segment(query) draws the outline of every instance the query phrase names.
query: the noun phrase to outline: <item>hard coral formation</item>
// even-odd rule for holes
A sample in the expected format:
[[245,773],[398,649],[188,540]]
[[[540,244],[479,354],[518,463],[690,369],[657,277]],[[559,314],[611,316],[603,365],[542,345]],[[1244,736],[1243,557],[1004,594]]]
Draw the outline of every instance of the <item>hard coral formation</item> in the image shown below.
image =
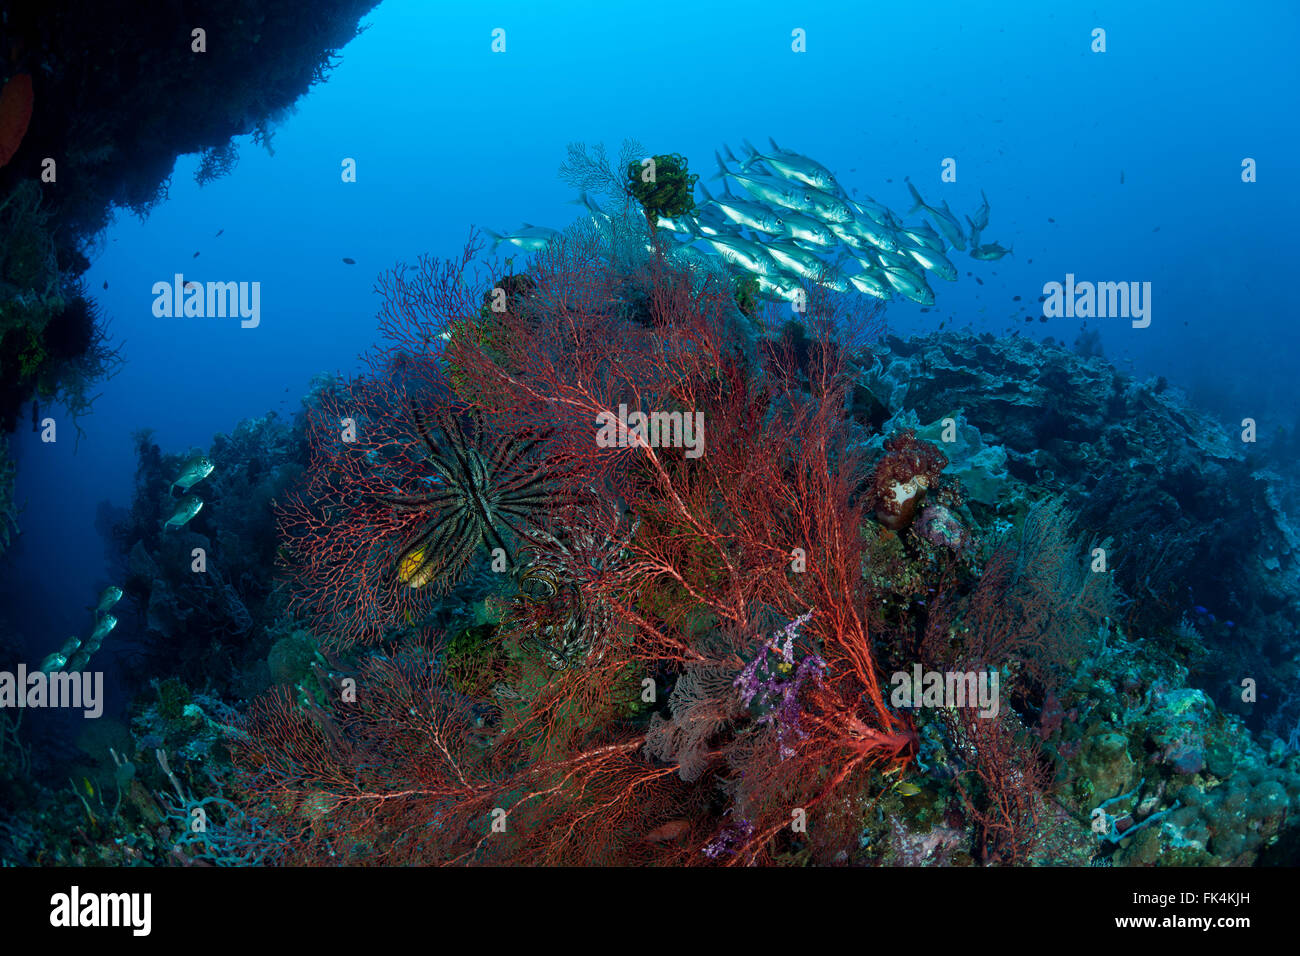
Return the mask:
[[1193,607],[1201,606],[1191,679],[1219,705],[1246,717],[1256,731],[1278,719],[1278,697],[1244,708],[1238,686],[1242,673],[1275,687],[1294,686],[1294,675],[1286,665],[1300,653],[1300,542],[1286,508],[1281,481],[1253,460],[1234,423],[1226,425],[1190,405],[1181,390],[1128,376],[1100,356],[1083,356],[1054,343],[953,332],[938,332],[907,339],[889,336],[858,375],[853,406],[857,418],[876,427],[956,419],[977,431],[984,446],[999,448],[995,470],[964,471],[958,445],[939,442],[957,464],[944,473],[970,479],[970,488],[1001,488],[998,510],[1009,516],[1030,490],[1060,492],[1085,526],[1102,530],[1115,540],[1107,553],[1118,585],[1131,599],[1122,612],[1126,625],[1142,634],[1170,634]]
[[1173,660],[1169,649],[1154,642],[1135,640],[1119,632],[1084,661],[1050,713],[1045,707],[1039,733],[1059,762],[1060,795],[1077,815],[1089,817],[1096,825],[1099,807],[1116,823],[1110,831],[1095,830],[1094,856],[1118,865],[1250,865],[1278,859],[1286,840],[1295,841],[1295,811],[1300,802],[1300,760],[1266,752],[1236,717],[1221,712],[1202,691],[1187,687],[1187,669]]
[[927,424],[922,424],[914,408],[903,408],[880,425],[880,435],[873,435],[865,444],[865,448],[880,453],[887,436],[905,429],[913,430],[918,438],[941,448],[949,463],[944,470],[945,478],[956,481],[960,486],[964,499],[987,509],[1006,509],[1009,503],[1016,499],[1021,490],[1009,474],[1007,468],[1008,455],[1004,447],[989,440],[981,430],[970,423],[962,410],[955,410]]
[[958,517],[947,507],[937,504],[928,504],[922,510],[916,524],[916,530],[921,536],[934,545],[960,552],[968,549],[971,545],[971,536]]

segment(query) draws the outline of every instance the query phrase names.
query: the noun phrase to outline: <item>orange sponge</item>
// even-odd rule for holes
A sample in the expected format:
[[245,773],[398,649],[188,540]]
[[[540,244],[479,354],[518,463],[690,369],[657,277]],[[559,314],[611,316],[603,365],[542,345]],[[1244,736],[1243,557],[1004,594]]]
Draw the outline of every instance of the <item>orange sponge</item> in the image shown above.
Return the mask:
[[0,167],[6,165],[16,152],[27,130],[32,115],[33,91],[31,76],[26,73],[20,73],[9,79],[0,95]]

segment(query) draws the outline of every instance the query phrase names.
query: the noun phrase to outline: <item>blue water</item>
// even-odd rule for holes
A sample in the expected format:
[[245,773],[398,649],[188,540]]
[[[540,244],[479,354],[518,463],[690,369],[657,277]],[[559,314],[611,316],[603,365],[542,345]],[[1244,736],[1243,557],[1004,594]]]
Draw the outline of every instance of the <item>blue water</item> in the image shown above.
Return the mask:
[[[65,424],[55,445],[41,444],[29,429],[15,436],[24,535],[6,557],[0,597],[35,658],[86,624],[85,606],[108,580],[94,520],[99,501],[129,506],[135,464],[131,432],[149,426],[166,452],[201,447],[245,417],[292,412],[315,373],[353,370],[374,337],[375,277],[401,259],[458,253],[472,224],[506,231],[525,221],[562,228],[580,213],[556,172],[570,140],[617,146],[630,135],[655,152],[682,152],[696,172],[712,174],[715,148],[771,138],[832,168],[843,185],[907,213],[907,175],[933,203],[946,198],[958,214],[974,212],[982,187],[993,209],[985,240],[1014,246],[1015,256],[987,264],[953,253],[961,281],[933,283],[939,302],[929,313],[897,300],[887,313],[891,327],[904,335],[952,325],[1074,341],[1080,320],[1024,321],[1047,282],[1065,278],[1153,283],[1153,323],[1141,330],[1122,319],[1096,320],[1106,354],[1127,372],[1165,376],[1227,422],[1254,416],[1265,436],[1300,419],[1292,232],[1300,216],[1300,145],[1292,112],[1300,97],[1300,7],[1290,2],[1252,4],[1248,11],[1211,3],[778,3],[650,5],[498,3],[486,14],[418,0],[384,0],[325,85],[315,88],[276,129],[273,156],[245,139],[235,172],[203,189],[194,184],[195,156],[178,161],[168,199],[143,223],[124,213],[103,237],[86,281],[106,313],[128,364],[102,390],[78,447]],[[261,326],[243,330],[236,319],[155,318],[151,287],[179,272],[189,279],[261,282]],[[957,183],[939,181],[944,157],[957,159]],[[1258,183],[1240,181],[1244,157],[1258,161]],[[340,181],[345,156],[358,161],[358,183]],[[1107,30],[1107,53],[1089,51],[1095,27]],[[807,30],[807,53],[791,52],[793,28]],[[506,53],[490,52],[494,27],[506,29]]]

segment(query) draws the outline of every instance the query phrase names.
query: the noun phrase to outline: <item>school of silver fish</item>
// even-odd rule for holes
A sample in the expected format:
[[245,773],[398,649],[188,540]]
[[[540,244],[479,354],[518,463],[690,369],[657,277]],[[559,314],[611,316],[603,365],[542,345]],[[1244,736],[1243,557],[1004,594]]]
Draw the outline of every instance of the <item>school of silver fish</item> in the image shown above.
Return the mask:
[[[994,261],[1013,252],[995,242],[980,244],[989,222],[990,204],[981,189],[982,205],[966,218],[968,232],[944,200],[938,206],[927,203],[910,179],[906,181],[914,203],[907,216],[922,215],[908,223],[871,196],[849,196],[830,171],[812,158],[780,147],[771,139],[766,153],[744,140],[745,159],[738,159],[728,146],[715,154],[720,191],[699,183],[701,197],[692,214],[674,219],[659,217],[658,228],[677,237],[679,253],[700,252],[718,257],[735,272],[755,278],[761,296],[773,300],[798,301],[808,284],[819,283],[838,292],[853,291],[887,302],[897,295],[927,307],[936,299],[928,278],[956,281],[959,272],[947,254],[952,249],[978,260]],[[488,234],[496,241],[531,251],[543,250],[559,233],[529,224],[513,235]],[[597,223],[611,219],[585,192],[578,199]]]

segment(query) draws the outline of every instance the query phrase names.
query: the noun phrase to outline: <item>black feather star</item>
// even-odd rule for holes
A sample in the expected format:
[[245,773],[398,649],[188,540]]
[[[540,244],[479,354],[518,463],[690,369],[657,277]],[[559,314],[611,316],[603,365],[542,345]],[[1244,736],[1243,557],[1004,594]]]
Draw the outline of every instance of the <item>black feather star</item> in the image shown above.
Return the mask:
[[462,422],[462,416],[445,407],[427,412],[412,404],[412,418],[423,445],[423,459],[433,473],[419,494],[379,496],[379,500],[401,511],[417,511],[428,515],[427,522],[401,551],[395,570],[398,581],[414,589],[431,583],[444,588],[454,584],[479,548],[500,549],[510,571],[515,564],[501,530],[506,529],[523,538],[529,525],[553,500],[552,484],[543,467],[531,455],[545,436],[534,434],[490,435],[480,416],[471,411],[464,413],[468,428]]

